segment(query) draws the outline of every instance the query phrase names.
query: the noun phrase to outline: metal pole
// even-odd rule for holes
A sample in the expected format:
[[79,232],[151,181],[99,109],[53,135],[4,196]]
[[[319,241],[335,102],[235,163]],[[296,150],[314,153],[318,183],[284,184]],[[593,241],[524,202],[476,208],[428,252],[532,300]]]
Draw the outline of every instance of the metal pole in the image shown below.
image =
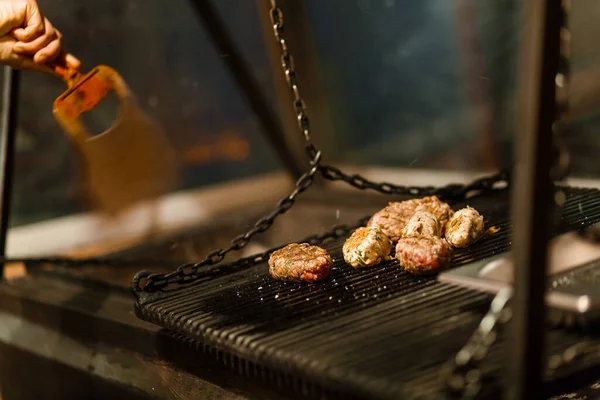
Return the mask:
[[[6,240],[9,223],[11,200],[12,202],[12,185],[14,161],[15,142],[18,114],[19,82],[19,72],[9,67],[4,67],[2,86],[2,104],[0,127],[0,214],[0,257],[4,258],[6,250]],[[0,262],[0,280],[4,275],[4,261]]]
[[552,126],[556,117],[555,80],[559,65],[561,19],[563,15],[560,0],[529,0],[524,3],[525,28],[522,37],[523,46],[519,106],[521,114],[515,137],[516,162],[515,183],[512,196],[513,246],[515,273],[512,332],[512,347],[505,398],[510,399],[529,399],[538,398],[541,392],[545,338],[544,332],[545,316],[544,296],[546,283],[547,247],[552,227],[551,214],[553,188],[550,178],[550,170],[552,162]]
[[220,54],[228,55],[222,58],[249,105],[257,117],[267,138],[275,150],[283,165],[296,179],[304,173],[306,162],[303,166],[296,158],[286,142],[282,128],[259,85],[241,54],[237,49],[231,36],[210,0],[190,0],[193,9],[196,13]]

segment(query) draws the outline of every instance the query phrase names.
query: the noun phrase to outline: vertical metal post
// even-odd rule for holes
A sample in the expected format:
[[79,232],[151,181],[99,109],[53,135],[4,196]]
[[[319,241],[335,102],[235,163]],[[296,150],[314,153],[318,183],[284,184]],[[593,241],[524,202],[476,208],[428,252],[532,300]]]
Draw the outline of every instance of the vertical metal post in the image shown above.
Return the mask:
[[[17,127],[19,96],[19,72],[9,67],[4,67],[4,71],[2,81],[2,121],[0,121],[0,213],[0,257],[4,258],[6,254],[6,237],[8,230],[8,226],[10,215],[10,207],[12,199],[12,184],[15,148],[15,138]],[[4,278],[4,260],[0,261],[0,279]]]
[[552,126],[556,116],[555,79],[559,66],[560,44],[560,33],[562,18],[561,0],[528,0],[524,3],[525,30],[522,34],[523,51],[521,58],[519,109],[521,113],[515,138],[516,158],[515,184],[512,195],[513,247],[515,274],[513,309],[511,362],[508,367],[508,378],[505,399],[529,399],[538,398],[541,390],[545,342],[544,338],[545,309],[544,298],[546,282],[547,249],[552,223],[550,215],[553,197],[553,188],[550,178],[552,159]]

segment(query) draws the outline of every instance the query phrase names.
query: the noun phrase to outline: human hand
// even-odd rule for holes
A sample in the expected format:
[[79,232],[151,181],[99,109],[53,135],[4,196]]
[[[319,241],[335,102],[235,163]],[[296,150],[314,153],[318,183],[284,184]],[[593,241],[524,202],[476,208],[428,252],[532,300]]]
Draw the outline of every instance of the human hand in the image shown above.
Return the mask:
[[0,62],[15,68],[26,69],[33,69],[53,73],[48,64],[55,61],[71,69],[80,69],[80,63],[74,56],[64,53],[62,37],[61,33],[53,27],[49,20],[43,16],[35,0],[0,0]]

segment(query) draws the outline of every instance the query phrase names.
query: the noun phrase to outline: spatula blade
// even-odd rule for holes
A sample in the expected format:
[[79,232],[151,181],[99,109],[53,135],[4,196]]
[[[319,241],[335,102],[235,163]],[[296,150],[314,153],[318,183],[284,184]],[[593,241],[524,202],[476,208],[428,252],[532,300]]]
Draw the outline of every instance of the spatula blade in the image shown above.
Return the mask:
[[[178,165],[175,152],[165,133],[160,126],[140,109],[126,84],[116,71],[106,66],[99,66],[78,80],[62,95],[55,101],[54,108],[55,117],[64,130],[68,133],[84,158],[88,190],[97,206],[112,214],[118,213],[142,201],[155,199],[176,187],[178,180]],[[98,135],[92,136],[79,118],[82,114],[91,110],[105,98],[112,90],[119,99],[119,114],[109,129]]]

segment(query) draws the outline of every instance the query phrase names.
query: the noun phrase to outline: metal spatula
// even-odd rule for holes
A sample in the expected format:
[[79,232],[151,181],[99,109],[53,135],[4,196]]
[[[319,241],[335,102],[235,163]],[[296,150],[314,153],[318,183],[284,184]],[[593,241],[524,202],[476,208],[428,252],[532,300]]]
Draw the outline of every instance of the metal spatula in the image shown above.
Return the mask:
[[[152,200],[172,189],[177,183],[178,169],[174,150],[161,127],[138,107],[130,90],[120,75],[109,66],[97,66],[85,75],[56,63],[51,66],[55,74],[63,78],[69,88],[55,100],[53,110],[56,120],[73,141],[82,154],[86,169],[86,184],[93,201],[102,209],[113,215],[143,200]],[[119,110],[116,118],[107,130],[97,135],[92,135],[81,120],[82,114],[90,111],[112,92],[119,100]]]

